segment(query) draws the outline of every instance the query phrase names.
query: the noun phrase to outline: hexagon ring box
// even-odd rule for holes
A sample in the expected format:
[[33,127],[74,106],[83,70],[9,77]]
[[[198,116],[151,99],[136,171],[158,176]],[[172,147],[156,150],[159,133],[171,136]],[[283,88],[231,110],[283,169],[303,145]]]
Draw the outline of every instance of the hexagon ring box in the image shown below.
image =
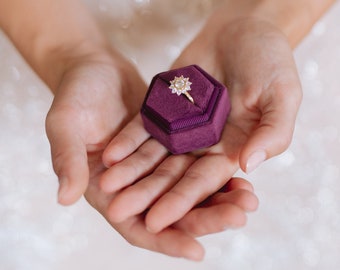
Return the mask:
[[145,128],[149,133],[169,150],[172,154],[180,154],[196,150],[214,145],[219,141],[231,107],[226,87],[215,79],[202,69],[196,65],[193,65],[164,72],[157,74],[152,80],[141,110],[141,113]]

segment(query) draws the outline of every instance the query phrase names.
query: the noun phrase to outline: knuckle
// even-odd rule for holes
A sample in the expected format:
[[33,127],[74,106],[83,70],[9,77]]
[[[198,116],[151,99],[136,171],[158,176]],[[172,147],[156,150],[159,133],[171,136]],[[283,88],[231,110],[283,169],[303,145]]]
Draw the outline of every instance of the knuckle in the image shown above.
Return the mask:
[[151,149],[142,147],[138,151],[139,159],[144,163],[145,163],[153,159],[153,151]]
[[158,178],[162,178],[160,179],[165,178],[173,177],[175,176],[174,172],[170,169],[162,167],[163,168],[157,168],[154,173],[154,175]]
[[190,197],[190,195],[186,193],[185,194],[182,190],[176,189],[174,188],[168,192],[167,196],[172,197],[176,203],[176,205],[180,208],[185,209],[189,207],[191,207],[195,204]]
[[138,147],[138,144],[135,138],[128,133],[126,132],[122,132],[119,137],[116,138],[116,144],[119,145],[119,144],[124,145],[128,148],[130,149],[134,149]]
[[158,169],[152,174],[158,179],[162,179],[171,177],[170,176],[170,172],[168,170],[164,169]]
[[191,181],[194,181],[205,180],[205,178],[202,173],[195,171],[191,171],[193,170],[189,171],[185,174],[185,178],[186,178]]

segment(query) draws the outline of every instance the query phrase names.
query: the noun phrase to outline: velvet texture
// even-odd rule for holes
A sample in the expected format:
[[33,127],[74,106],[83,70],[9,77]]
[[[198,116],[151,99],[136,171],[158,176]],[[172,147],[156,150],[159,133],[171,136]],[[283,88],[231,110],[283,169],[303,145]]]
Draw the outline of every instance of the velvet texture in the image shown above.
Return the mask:
[[[141,113],[145,128],[151,135],[166,147],[172,154],[180,154],[207,147],[217,143],[220,139],[227,117],[230,111],[230,103],[226,87],[212,77],[199,67],[195,65],[189,66],[157,74],[152,80],[141,110]],[[185,95],[178,95],[171,92],[170,85],[171,80],[182,75],[191,82],[191,90],[187,92],[194,98],[194,104],[189,101]]]

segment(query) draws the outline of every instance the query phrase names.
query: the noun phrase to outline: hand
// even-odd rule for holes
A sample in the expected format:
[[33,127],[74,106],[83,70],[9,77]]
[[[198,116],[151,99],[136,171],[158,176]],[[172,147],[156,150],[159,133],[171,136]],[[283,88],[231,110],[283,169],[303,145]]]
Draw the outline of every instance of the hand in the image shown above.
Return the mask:
[[173,67],[178,67],[196,63],[216,78],[227,85],[232,104],[232,109],[224,130],[221,141],[212,147],[184,155],[188,159],[192,157],[191,162],[182,162],[183,155],[167,157],[164,147],[151,138],[144,129],[139,116],[127,125],[111,142],[103,154],[104,163],[108,166],[114,165],[102,176],[101,183],[103,190],[113,192],[130,185],[111,201],[109,212],[111,220],[119,222],[144,211],[150,207],[144,220],[150,232],[158,233],[170,225],[183,218],[191,209],[221,188],[240,167],[249,173],[265,160],[284,151],[291,141],[296,115],[301,99],[301,89],[291,49],[284,35],[272,25],[255,19],[247,19],[234,21],[219,28],[207,26],[184,51]]
[[92,167],[89,171],[88,162],[94,157],[101,158],[101,154],[109,141],[118,131],[138,110],[146,88],[145,84],[131,64],[124,59],[114,51],[106,52],[92,53],[72,60],[70,65],[66,68],[58,88],[52,105],[46,119],[46,130],[51,146],[52,158],[54,169],[60,181],[59,196],[59,202],[63,204],[70,204],[76,201],[84,193],[88,186],[88,179],[105,167]]
[[[128,242],[132,245],[161,253],[175,257],[180,257],[192,260],[199,261],[203,259],[204,255],[204,249],[195,237],[223,231],[230,228],[238,228],[242,226],[246,223],[246,213],[257,209],[258,204],[258,200],[253,191],[252,185],[244,179],[238,178],[231,179],[226,186],[206,199],[205,201],[190,210],[177,222],[165,228],[160,232],[156,234],[150,231],[145,222],[145,217],[147,209],[135,215],[131,215],[123,221],[117,222],[111,218],[111,202],[117,194],[107,193],[100,188],[98,182],[103,173],[99,173],[92,180],[86,195],[87,199]],[[141,193],[136,192],[137,197],[132,196],[128,196],[128,204],[122,207],[121,212],[125,209],[129,210],[131,206],[137,205],[149,199],[147,192]],[[93,164],[97,163],[101,164],[101,161],[97,159]],[[181,157],[185,159],[188,157]]]
[[245,221],[245,211],[250,211],[257,206],[257,198],[253,195],[251,185],[242,179],[235,179],[226,191],[219,192],[203,205],[194,209],[176,225],[168,228],[158,235],[147,232],[143,215],[139,214],[132,216],[124,222],[116,223],[111,220],[108,210],[111,200],[118,194],[114,192],[105,193],[98,186],[100,177],[107,170],[102,161],[102,154],[105,147],[111,139],[139,108],[146,86],[132,66],[112,51],[112,55],[105,55],[85,57],[73,62],[65,73],[58,89],[52,106],[46,120],[46,127],[51,146],[54,169],[60,180],[59,202],[63,204],[70,204],[75,201],[86,191],[85,195],[90,204],[99,211],[122,236],[131,243],[137,246],[174,256],[186,257],[197,260],[202,258],[203,250],[201,246],[193,237],[221,230],[226,226],[242,226]]

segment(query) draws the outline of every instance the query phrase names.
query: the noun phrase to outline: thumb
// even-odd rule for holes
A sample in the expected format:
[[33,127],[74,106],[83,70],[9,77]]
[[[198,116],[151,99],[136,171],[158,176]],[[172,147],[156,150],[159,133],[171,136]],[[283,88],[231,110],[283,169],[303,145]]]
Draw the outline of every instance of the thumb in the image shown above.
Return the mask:
[[253,130],[244,146],[243,147],[240,154],[240,167],[244,172],[249,173],[256,169],[262,162],[272,157],[281,153],[287,149],[291,142],[298,110],[301,100],[301,92],[298,88],[297,95],[290,93],[285,93],[284,96],[278,95],[275,96],[270,104],[266,106],[262,110],[262,115],[258,126]]
[[65,205],[69,205],[75,202],[83,195],[87,188],[89,179],[89,170],[87,160],[87,156],[86,145],[78,134],[76,129],[72,126],[65,124],[58,125],[58,121],[53,121],[53,126],[47,118],[46,125],[46,132],[50,143],[52,160],[54,170],[59,180],[58,203]]

